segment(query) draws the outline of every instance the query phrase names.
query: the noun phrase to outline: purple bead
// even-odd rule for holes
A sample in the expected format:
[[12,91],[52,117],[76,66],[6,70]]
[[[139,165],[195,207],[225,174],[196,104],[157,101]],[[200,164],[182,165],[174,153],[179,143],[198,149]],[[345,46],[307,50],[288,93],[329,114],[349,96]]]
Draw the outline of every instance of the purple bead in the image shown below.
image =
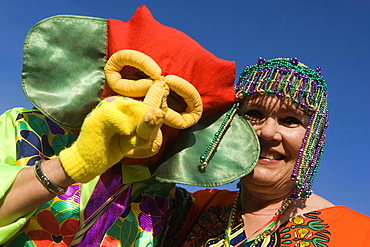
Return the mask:
[[295,58],[291,58],[290,61],[293,65],[297,65],[298,64],[298,60],[297,57],[293,57]]
[[321,67],[318,67],[315,69],[318,74],[321,75]]
[[264,59],[261,57],[259,57],[258,60],[257,64],[261,65],[265,63],[266,61],[266,59]]
[[304,109],[308,107],[308,105],[304,103],[301,103],[300,106]]
[[275,94],[279,97],[277,98],[281,98],[285,95],[279,92],[278,92]]

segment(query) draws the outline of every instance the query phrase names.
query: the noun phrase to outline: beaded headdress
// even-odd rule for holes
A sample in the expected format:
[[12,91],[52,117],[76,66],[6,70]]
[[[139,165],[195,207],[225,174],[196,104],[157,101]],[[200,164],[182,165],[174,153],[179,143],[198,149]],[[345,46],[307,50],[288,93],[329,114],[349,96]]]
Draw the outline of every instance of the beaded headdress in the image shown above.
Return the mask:
[[221,139],[223,133],[231,122],[234,112],[239,106],[240,102],[244,100],[247,96],[258,95],[275,95],[280,98],[290,99],[295,104],[305,111],[310,114],[310,121],[306,131],[302,146],[294,168],[292,174],[292,180],[296,182],[296,190],[293,195],[294,199],[300,198],[304,199],[309,197],[312,192],[311,187],[315,175],[323,152],[326,132],[328,124],[327,87],[325,80],[321,75],[321,68],[319,67],[314,70],[299,62],[297,58],[280,58],[268,60],[259,57],[257,64],[250,66],[246,66],[240,76],[234,88],[236,95],[234,106],[230,110],[225,123],[216,134],[214,139],[201,158],[201,164],[198,170],[204,172],[213,151],[217,146]]
[[323,151],[326,132],[328,125],[328,102],[327,86],[325,81],[321,74],[320,66],[313,70],[301,63],[299,63],[297,58],[288,59],[284,58],[267,60],[259,58],[256,65],[245,67],[239,78],[239,82],[235,85],[236,101],[239,102],[247,96],[259,94],[275,95],[281,98],[287,98],[311,115],[309,124],[307,127],[304,139],[292,174],[292,178],[297,184],[296,190],[293,196],[295,199],[299,197],[304,199],[310,196],[312,192],[312,183],[318,168]]

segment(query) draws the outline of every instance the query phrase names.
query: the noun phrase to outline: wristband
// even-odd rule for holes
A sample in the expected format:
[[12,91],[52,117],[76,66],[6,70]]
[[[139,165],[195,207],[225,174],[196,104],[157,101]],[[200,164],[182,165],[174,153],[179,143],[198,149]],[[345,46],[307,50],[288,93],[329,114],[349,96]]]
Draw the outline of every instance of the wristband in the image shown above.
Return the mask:
[[41,168],[41,163],[45,160],[41,159],[37,161],[36,161],[34,166],[34,170],[35,174],[38,179],[43,185],[46,188],[51,192],[58,195],[64,194],[69,189],[67,188],[63,188],[57,185],[49,179],[47,175],[45,174]]

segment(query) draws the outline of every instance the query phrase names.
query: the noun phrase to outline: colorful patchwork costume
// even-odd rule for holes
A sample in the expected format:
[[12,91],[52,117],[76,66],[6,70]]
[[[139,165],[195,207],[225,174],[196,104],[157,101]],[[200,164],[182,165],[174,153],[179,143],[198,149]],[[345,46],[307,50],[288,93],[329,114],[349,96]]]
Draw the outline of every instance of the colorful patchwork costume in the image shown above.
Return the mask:
[[[156,182],[152,184],[131,202],[127,201],[134,189],[145,184],[138,184],[127,188],[95,223],[89,242],[82,242],[79,246],[130,246],[221,246],[227,221],[237,192],[214,190],[202,190],[192,194],[172,184]],[[86,184],[77,184],[70,186],[66,194],[58,196],[38,209],[33,213],[8,226],[0,228],[1,240],[10,238],[3,246],[69,246],[77,231],[80,226],[80,217],[86,218],[111,195],[100,194],[98,189],[115,190],[113,182],[108,184],[105,179],[110,177],[111,173],[121,173],[118,165],[97,179]],[[368,217],[342,206],[336,206],[294,217],[280,226],[278,231],[266,238],[260,246],[368,246],[370,239],[370,225]],[[4,166],[5,162],[16,161],[17,165],[23,165],[32,164],[32,158],[38,157],[41,152],[46,157],[53,157],[60,149],[71,144],[76,138],[75,134],[58,126],[38,111],[18,108],[4,113],[1,118],[1,130],[2,136],[8,136],[2,143],[10,143],[16,139],[16,146],[2,145],[1,174],[6,175],[2,180],[2,191],[11,184],[19,169],[15,166]],[[240,217],[233,227],[231,243],[234,245],[244,237],[242,221]],[[85,209],[82,217],[79,211]],[[89,197],[97,199],[89,202]],[[17,133],[12,135],[8,133]]]
[[[237,193],[223,190],[203,190],[190,194],[175,183],[212,186],[228,183],[249,173],[254,167],[259,151],[255,136],[251,127],[241,116],[235,115],[235,125],[231,126],[224,138],[231,141],[236,133],[245,130],[247,140],[232,142],[232,146],[239,145],[251,154],[245,165],[237,166],[235,147],[215,154],[213,158],[219,162],[211,163],[204,174],[199,171],[199,154],[182,155],[184,140],[191,143],[193,136],[199,145],[186,149],[193,153],[201,147],[201,155],[210,141],[200,138],[216,131],[234,100],[233,84],[235,77],[235,63],[216,58],[184,34],[155,21],[145,6],[139,8],[130,21],[126,23],[116,20],[105,20],[96,18],[69,16],[53,17],[37,25],[29,35],[25,44],[24,86],[27,96],[36,108],[31,110],[16,108],[5,112],[0,118],[0,172],[1,176],[0,199],[4,196],[22,168],[34,165],[39,159],[51,159],[59,155],[61,151],[69,147],[77,140],[82,123],[88,113],[103,99],[107,101],[121,100],[112,88],[105,83],[103,69],[107,58],[121,50],[130,49],[142,52],[156,61],[161,69],[161,76],[176,75],[190,82],[198,91],[203,103],[203,117],[197,124],[185,130],[180,130],[164,124],[161,130],[163,141],[157,154],[146,158],[125,158],[102,174],[86,183],[77,183],[70,186],[65,194],[59,195],[33,212],[11,224],[0,228],[0,246],[24,246],[223,246],[225,230]],[[335,206],[293,217],[281,225],[277,231],[260,242],[258,246],[370,246],[370,221],[368,217],[342,206]],[[74,27],[85,23],[84,33],[78,33],[77,37],[83,37],[87,40],[80,40],[81,52],[93,55],[90,61],[81,64],[85,71],[78,71],[84,79],[88,75],[91,82],[85,89],[88,97],[72,92],[76,78],[65,79],[60,72],[51,70],[48,59],[33,60],[38,48],[32,43],[33,35],[44,36],[44,40],[49,40],[51,31],[66,33],[83,32],[80,28],[70,31]],[[235,246],[245,238],[242,218],[238,215],[231,232],[231,245]],[[55,81],[54,87],[48,87],[41,98],[36,92],[38,87],[44,87],[51,81]],[[66,52],[68,61],[89,56]],[[60,70],[74,71],[74,67],[68,64]],[[71,97],[70,104],[65,103],[66,94]],[[236,169],[222,167],[227,162]],[[189,174],[181,173],[184,167],[189,170]],[[56,109],[53,105],[63,105],[63,109]],[[34,73],[44,67],[45,73]],[[173,167],[177,161],[184,166]],[[53,89],[60,93],[56,98]],[[158,169],[152,168],[162,163]],[[100,38],[91,40],[91,36]],[[238,246],[250,246],[246,243]]]

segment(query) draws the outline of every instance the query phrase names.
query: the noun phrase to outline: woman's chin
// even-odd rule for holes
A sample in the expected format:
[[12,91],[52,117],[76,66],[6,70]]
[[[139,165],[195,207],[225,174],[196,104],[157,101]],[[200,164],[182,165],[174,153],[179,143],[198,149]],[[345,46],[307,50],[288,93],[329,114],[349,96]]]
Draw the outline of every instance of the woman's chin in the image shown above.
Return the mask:
[[249,175],[245,176],[249,183],[252,183],[256,185],[263,186],[271,186],[273,185],[282,183],[284,181],[289,182],[287,181],[291,181],[291,170],[287,171],[283,171],[285,170],[280,168],[279,170],[277,166],[273,166],[258,164],[252,172]]

